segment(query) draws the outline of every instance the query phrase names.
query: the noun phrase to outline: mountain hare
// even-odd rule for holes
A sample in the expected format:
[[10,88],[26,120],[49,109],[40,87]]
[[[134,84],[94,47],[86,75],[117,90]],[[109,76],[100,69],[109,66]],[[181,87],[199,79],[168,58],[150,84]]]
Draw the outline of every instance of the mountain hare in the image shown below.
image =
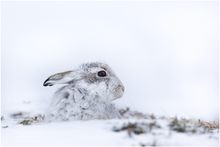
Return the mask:
[[78,120],[101,119],[120,118],[120,114],[116,107],[111,102],[116,99],[121,98],[124,92],[124,87],[122,83],[112,70],[107,64],[96,62],[91,63],[81,64],[78,68],[72,71],[68,71],[60,73],[55,74],[51,76],[44,82],[43,86],[52,86],[56,84],[66,84],[56,91],[54,95],[47,115],[49,118],[49,120]]

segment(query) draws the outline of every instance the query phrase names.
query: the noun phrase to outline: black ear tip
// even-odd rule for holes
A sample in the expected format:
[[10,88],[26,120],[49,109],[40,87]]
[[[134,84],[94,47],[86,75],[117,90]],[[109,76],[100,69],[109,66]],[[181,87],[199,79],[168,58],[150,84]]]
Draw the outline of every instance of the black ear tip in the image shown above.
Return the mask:
[[52,86],[52,84],[46,83],[44,83],[43,86]]
[[52,85],[49,81],[48,83],[49,79],[48,77],[48,79],[44,81],[43,86],[53,86],[53,83]]

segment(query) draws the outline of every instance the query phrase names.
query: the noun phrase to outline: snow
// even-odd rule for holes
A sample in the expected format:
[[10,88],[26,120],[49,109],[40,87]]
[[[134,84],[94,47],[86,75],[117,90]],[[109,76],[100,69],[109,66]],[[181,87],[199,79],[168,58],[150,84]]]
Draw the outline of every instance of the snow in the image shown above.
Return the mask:
[[[31,126],[16,126],[10,127],[7,129],[2,130],[2,139],[3,145],[15,145],[13,146],[20,145],[94,145],[117,144],[117,135],[113,135],[114,133],[110,131],[106,131],[107,129],[106,123],[104,123],[101,121],[93,121],[85,122],[79,121],[76,121],[72,122],[67,122],[57,123],[43,124]],[[111,140],[116,140],[116,142],[115,142]]]
[[157,123],[163,128],[155,129],[151,132],[144,134],[137,135],[133,134],[130,137],[126,131],[116,132],[113,131],[113,127],[117,126],[118,127],[125,123],[132,122],[149,122],[149,120],[134,120],[124,119],[122,120],[102,120],[80,121],[59,122],[43,123],[36,124],[25,126],[17,124],[14,122],[4,122],[4,120],[2,125],[8,124],[8,128],[2,128],[2,146],[71,146],[75,145],[80,146],[119,146],[142,145],[140,144],[151,145],[155,144],[158,145],[168,145],[166,146],[174,145],[207,146],[218,146],[218,132],[213,133],[199,134],[191,134],[174,132],[167,129],[167,121],[162,120],[158,119]]

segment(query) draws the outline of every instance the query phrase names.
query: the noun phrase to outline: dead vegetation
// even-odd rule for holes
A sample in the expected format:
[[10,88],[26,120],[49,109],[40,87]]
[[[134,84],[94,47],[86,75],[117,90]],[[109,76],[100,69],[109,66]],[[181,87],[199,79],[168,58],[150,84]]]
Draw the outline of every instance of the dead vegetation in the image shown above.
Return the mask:
[[169,125],[170,129],[174,130],[175,131],[185,133],[183,132],[192,133],[205,133],[209,132],[210,133],[214,130],[219,129],[219,126],[217,122],[208,122],[199,120],[183,119],[185,118],[179,119],[176,117],[175,118],[171,118],[170,124]]
[[156,128],[160,128],[161,126],[156,123],[156,121],[152,121],[154,122],[148,122],[150,123],[144,122],[139,123],[137,122],[133,122],[135,123],[130,122],[126,123],[121,126],[117,127],[115,127],[117,126],[113,127],[113,131],[115,132],[126,131],[131,138],[132,134],[138,135],[143,134],[149,132],[151,132],[151,130]]
[[23,120],[18,122],[19,124],[26,125],[30,125],[34,123],[38,123],[43,121],[45,117],[44,115],[37,115],[33,117],[27,117],[23,119]]
[[[134,111],[132,111],[128,108],[121,110],[120,112],[123,117],[124,118],[128,118],[128,120],[122,124],[118,125],[116,125],[111,129],[115,132],[127,132],[128,136],[131,137],[134,135],[151,134],[157,135],[163,132],[162,134],[165,132],[169,134],[171,134],[174,132],[178,133],[191,134],[191,135],[195,134],[199,135],[200,134],[215,134],[219,132],[219,124],[216,120],[216,122],[210,122],[199,120],[181,118],[173,117],[168,117],[162,116],[164,117],[158,117],[153,114],[144,114],[140,112]],[[152,146],[156,144],[156,142],[146,144]],[[145,144],[141,144],[141,146],[147,145]],[[130,122],[129,119],[133,119]]]

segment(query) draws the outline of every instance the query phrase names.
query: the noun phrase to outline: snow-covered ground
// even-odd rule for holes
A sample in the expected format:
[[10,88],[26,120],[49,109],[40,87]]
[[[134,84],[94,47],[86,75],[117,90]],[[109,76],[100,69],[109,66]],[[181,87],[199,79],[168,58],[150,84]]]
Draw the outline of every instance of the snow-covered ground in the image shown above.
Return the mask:
[[124,119],[104,120],[77,121],[55,122],[40,122],[27,125],[21,121],[9,119],[2,120],[2,146],[70,146],[74,145],[93,146],[99,145],[118,146],[126,145],[143,146],[167,145],[168,146],[172,145],[209,146],[218,146],[218,134],[219,130],[217,127],[218,123],[211,123],[193,120],[189,120],[173,118],[157,117],[153,115],[146,115],[144,119],[138,119],[137,117]]

